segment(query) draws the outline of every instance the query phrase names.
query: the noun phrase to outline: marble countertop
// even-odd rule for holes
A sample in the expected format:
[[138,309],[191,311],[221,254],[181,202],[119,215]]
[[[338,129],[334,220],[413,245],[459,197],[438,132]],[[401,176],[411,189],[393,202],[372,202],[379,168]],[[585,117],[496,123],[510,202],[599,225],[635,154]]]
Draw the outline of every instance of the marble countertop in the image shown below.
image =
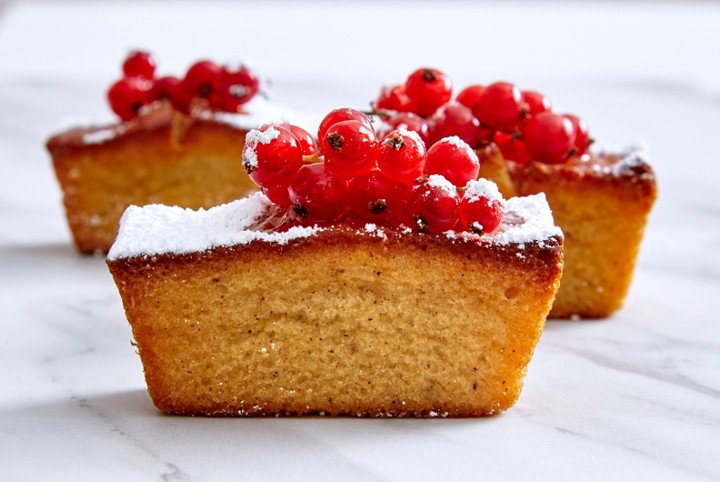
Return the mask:
[[[0,459],[0,480],[385,480],[720,480],[720,329],[713,303],[720,292],[720,169],[716,144],[720,134],[719,5],[710,3],[480,3],[377,3],[343,6],[328,2],[214,3],[202,8],[189,2],[141,4],[111,2],[62,4],[38,3],[11,5],[0,18]],[[225,60],[239,55],[254,59],[259,70],[272,78],[276,99],[294,107],[322,110],[342,104],[365,105],[381,84],[396,81],[423,63],[442,67],[461,84],[507,78],[546,92],[560,108],[584,115],[601,145],[616,147],[638,142],[649,144],[661,191],[649,224],[625,308],[604,321],[548,322],[527,374],[524,390],[517,405],[503,415],[483,419],[217,418],[164,416],[150,402],[118,294],[102,258],[78,256],[72,249],[57,186],[43,143],[49,134],[77,118],[108,119],[103,93],[128,48],[141,45],[158,53],[162,69],[176,70],[203,55]]]

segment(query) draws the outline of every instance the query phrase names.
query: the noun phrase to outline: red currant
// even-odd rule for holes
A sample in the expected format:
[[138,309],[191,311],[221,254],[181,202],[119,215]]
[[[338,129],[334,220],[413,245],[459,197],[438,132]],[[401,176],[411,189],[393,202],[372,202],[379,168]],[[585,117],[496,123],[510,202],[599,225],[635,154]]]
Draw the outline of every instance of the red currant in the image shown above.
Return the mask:
[[347,209],[347,181],[332,174],[327,168],[325,163],[304,164],[289,184],[289,197],[293,211],[298,218],[305,224],[324,223],[331,223],[339,219]]
[[256,95],[259,89],[259,80],[253,71],[243,64],[235,68],[227,68],[223,69],[222,80],[222,93],[224,97],[224,110],[231,112],[238,112],[241,106],[246,103]]
[[352,108],[338,108],[327,114],[322,120],[318,129],[318,139],[320,140],[324,138],[329,128],[333,125],[340,122],[348,120],[355,120],[360,121],[367,125],[372,130],[372,123],[369,117],[362,113]]
[[181,80],[174,76],[164,76],[155,80],[153,86],[153,98],[157,100],[171,100],[177,96],[178,92],[181,88]]
[[520,89],[513,84],[505,82],[499,82],[488,85],[479,97],[477,102],[472,111],[481,123],[494,129],[502,130],[507,132],[511,132],[517,127],[521,117],[522,109],[522,95]]
[[264,187],[262,188],[262,192],[267,196],[270,201],[277,205],[281,207],[290,207],[290,202],[288,188],[287,186],[282,185],[280,186],[272,187],[268,188]]
[[321,150],[325,157],[325,162],[329,170],[334,174],[344,178],[351,178],[369,171],[375,166],[378,154],[378,141],[374,130],[361,120],[348,120],[333,124],[320,140]]
[[426,117],[431,115],[442,105],[450,100],[452,93],[452,83],[449,77],[442,72],[436,69],[426,68],[421,68],[412,73],[407,79],[405,85],[405,92],[414,106],[415,112]]
[[494,136],[497,131],[496,131],[481,124],[478,128],[476,135],[476,145],[480,146],[484,146],[492,142]]
[[456,136],[472,146],[476,145],[478,129],[480,125],[479,121],[475,118],[470,108],[458,102],[450,102],[441,107],[428,119],[429,131],[430,145],[445,137]]
[[524,128],[524,138],[526,146],[532,158],[538,161],[550,164],[555,164],[565,162],[571,153],[575,142],[575,134],[573,123],[564,116],[548,112],[544,112],[528,120]]
[[125,60],[122,67],[125,77],[140,77],[148,79],[152,79],[155,73],[156,67],[155,61],[150,53],[145,51],[132,51]]
[[375,110],[386,110],[400,112],[409,112],[412,108],[412,104],[409,98],[405,92],[405,86],[401,84],[391,87],[383,87],[379,96],[373,106]]
[[503,214],[504,204],[502,196],[494,183],[485,179],[469,181],[459,206],[459,214],[460,220],[463,226],[478,234],[490,233],[497,229],[501,222]]
[[431,175],[413,188],[409,209],[416,226],[419,230],[438,234],[453,229],[457,223],[459,218],[458,212],[459,198],[456,187],[441,175]]
[[351,180],[348,185],[349,208],[362,220],[375,223],[379,222],[386,224],[392,219],[396,219],[403,204],[403,186],[394,182],[384,175],[381,171],[374,169]]
[[589,129],[587,123],[582,119],[572,114],[565,114],[564,116],[572,122],[575,133],[574,154],[579,156],[586,153],[590,144]]
[[536,91],[522,91],[522,99],[525,111],[529,117],[535,116],[541,113],[551,111],[552,109],[552,104],[548,97]]
[[444,176],[451,183],[456,186],[464,186],[470,179],[476,179],[479,173],[479,160],[475,152],[464,142],[459,138],[455,136],[442,139],[430,147],[427,152],[426,157],[424,173],[428,175],[437,174]]
[[380,169],[385,176],[398,183],[409,184],[422,175],[425,163],[425,145],[415,132],[400,128],[391,132],[381,140],[377,162]]
[[301,150],[303,156],[312,156],[316,154],[318,150],[318,147],[316,141],[310,133],[302,128],[301,127],[289,124],[283,124],[283,126],[288,128],[298,140]]
[[505,160],[509,160],[519,164],[526,164],[532,160],[530,155],[528,152],[524,141],[510,134],[499,131],[494,133],[494,141],[500,150]]
[[274,188],[278,186],[287,186],[291,179],[303,165],[302,153],[299,142],[293,134],[287,127],[280,125],[264,125],[257,129],[251,130],[246,136],[243,154],[243,164],[250,178],[258,185],[265,188]]
[[189,68],[183,81],[184,88],[187,94],[192,98],[199,98],[208,99],[211,103],[213,107],[222,107],[220,93],[222,89],[223,71],[220,67],[213,62],[208,60],[203,60],[195,63]]
[[123,121],[127,121],[136,117],[142,107],[150,103],[154,100],[152,90],[152,81],[139,77],[126,77],[114,83],[109,89],[107,94],[109,103],[111,108]]
[[485,90],[485,86],[479,85],[471,85],[462,90],[457,96],[456,99],[457,102],[466,106],[472,109],[477,104],[480,97]]
[[404,113],[399,113],[388,119],[387,123],[391,129],[398,129],[403,128],[409,131],[412,131],[417,133],[427,146],[429,139],[429,129],[428,122],[424,119],[416,114],[409,112],[402,112]]

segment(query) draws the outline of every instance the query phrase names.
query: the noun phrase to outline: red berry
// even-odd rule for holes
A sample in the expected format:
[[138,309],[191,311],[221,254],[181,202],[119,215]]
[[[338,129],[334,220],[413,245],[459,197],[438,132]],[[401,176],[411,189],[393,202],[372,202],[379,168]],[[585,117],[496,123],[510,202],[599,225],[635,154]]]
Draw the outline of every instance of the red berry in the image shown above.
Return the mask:
[[427,231],[433,233],[441,233],[453,229],[457,223],[459,218],[458,212],[459,198],[456,187],[441,175],[431,175],[413,188],[409,209],[416,227],[421,231]]
[[289,124],[283,124],[283,126],[288,128],[298,140],[301,150],[303,156],[312,156],[317,153],[318,149],[316,141],[310,133],[302,128],[301,127]]
[[427,146],[429,139],[429,129],[428,122],[424,119],[416,114],[409,112],[403,112],[395,115],[388,120],[387,123],[391,129],[398,129],[403,128],[409,131],[412,131],[417,133]]
[[480,124],[473,114],[470,108],[458,102],[451,102],[440,107],[428,120],[429,130],[430,145],[445,137],[456,136],[473,147],[476,144],[478,131]]
[[277,205],[281,207],[289,207],[290,203],[288,187],[283,185],[283,186],[270,187],[270,188],[263,187],[262,191],[268,198],[272,202]]
[[374,130],[361,120],[348,120],[333,124],[320,140],[320,147],[325,159],[328,169],[334,174],[344,178],[351,178],[367,172],[375,166],[378,154],[378,141]]
[[137,116],[141,108],[154,100],[152,90],[152,81],[139,77],[126,77],[114,83],[110,88],[107,94],[109,103],[112,110],[124,121],[129,120]]
[[472,109],[477,103],[481,95],[485,91],[485,86],[479,85],[471,85],[462,90],[457,96],[456,99],[457,102],[466,106]]
[[331,223],[339,219],[347,209],[347,182],[343,179],[332,174],[327,168],[325,163],[304,164],[289,184],[289,197],[294,213],[304,224],[325,223]]
[[427,175],[438,174],[443,176],[455,186],[465,186],[469,180],[476,179],[479,173],[479,160],[475,152],[464,142],[459,138],[455,136],[442,139],[430,147],[427,152],[424,173]]
[[494,141],[500,150],[505,160],[509,160],[519,164],[526,164],[532,160],[530,155],[528,152],[524,141],[510,134],[499,131],[494,133]]
[[244,65],[241,65],[235,68],[226,67],[223,71],[222,76],[222,86],[221,91],[224,98],[224,110],[231,112],[238,112],[241,106],[253,98],[257,93],[259,89],[259,79],[251,69]]
[[297,139],[287,127],[279,125],[264,125],[257,129],[251,130],[246,136],[243,154],[243,164],[250,178],[258,185],[265,188],[274,188],[278,186],[287,186],[292,178],[303,165],[302,155],[300,145]]
[[405,85],[405,92],[414,106],[415,112],[426,117],[431,115],[442,105],[450,100],[452,93],[452,83],[449,77],[439,70],[430,68],[421,68],[412,73],[407,79]]
[[362,122],[372,129],[372,123],[369,117],[362,113],[352,108],[338,108],[327,114],[322,120],[318,129],[318,141],[324,138],[329,128],[333,125],[340,122],[348,120],[357,120]]
[[164,76],[155,80],[153,86],[153,98],[157,100],[171,100],[179,95],[177,94],[181,88],[182,83],[180,79],[174,76]]
[[403,206],[404,187],[394,182],[384,175],[381,171],[374,169],[351,180],[348,185],[349,207],[361,220],[374,223],[382,223],[386,224],[391,220],[397,218]]
[[390,179],[398,183],[409,184],[422,175],[425,163],[425,145],[415,132],[400,128],[391,132],[381,140],[379,150],[377,162],[382,173]]
[[473,112],[481,123],[494,129],[502,130],[507,132],[511,132],[517,127],[521,117],[522,109],[522,95],[520,89],[513,84],[505,82],[499,82],[488,85],[479,97],[477,104],[473,108]]
[[379,96],[373,106],[375,110],[387,110],[399,112],[409,112],[412,108],[412,104],[409,98],[405,92],[405,85],[397,85],[390,87],[383,87]]
[[579,156],[586,153],[590,144],[589,129],[587,123],[582,119],[572,114],[565,114],[564,116],[572,122],[575,133],[574,154]]
[[223,74],[223,70],[213,62],[208,60],[203,60],[195,63],[188,70],[183,81],[184,91],[192,98],[200,98],[209,100],[212,107],[217,108],[222,107],[222,100],[220,94],[222,88]]
[[148,79],[152,79],[155,73],[156,67],[155,61],[150,53],[145,51],[132,51],[125,60],[122,67],[125,77],[140,77]]
[[481,124],[478,128],[476,135],[476,146],[484,146],[492,142],[494,136],[497,131],[496,131]]
[[524,104],[524,108],[530,117],[535,116],[541,113],[551,111],[552,109],[552,105],[548,97],[536,91],[522,91],[522,100]]
[[467,185],[459,206],[459,212],[460,220],[463,226],[468,229],[479,234],[490,233],[494,231],[499,225],[502,219],[504,206],[504,201],[496,185],[492,182],[484,179],[470,181]]
[[573,123],[564,116],[548,112],[544,112],[528,120],[523,133],[526,146],[532,158],[538,161],[550,164],[555,164],[565,162],[571,153],[575,142],[575,134]]

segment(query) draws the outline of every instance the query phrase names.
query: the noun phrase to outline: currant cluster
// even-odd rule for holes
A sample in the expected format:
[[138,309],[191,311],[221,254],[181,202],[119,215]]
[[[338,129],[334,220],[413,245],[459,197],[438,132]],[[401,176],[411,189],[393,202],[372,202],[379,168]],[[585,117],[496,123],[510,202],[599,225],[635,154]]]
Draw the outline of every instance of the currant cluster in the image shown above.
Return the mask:
[[404,128],[394,129],[379,139],[368,116],[349,107],[331,111],[320,124],[316,141],[310,133],[296,126],[288,124],[270,124],[251,131],[246,136],[242,162],[250,178],[259,185],[273,203],[286,208],[297,223],[306,225],[334,223],[343,220],[398,228],[404,226],[414,230],[441,233],[450,230],[484,233],[494,231],[502,219],[504,202],[495,185],[489,181],[477,180],[480,164],[475,152],[457,136],[442,138],[426,151],[424,140],[415,132]]
[[384,115],[392,128],[402,126],[417,133],[430,145],[447,136],[454,135],[476,148],[493,142],[498,145],[505,158],[523,164],[533,160],[551,164],[563,163],[573,156],[585,155],[591,142],[587,124],[575,115],[554,113],[549,98],[537,91],[522,91],[516,85],[506,82],[497,82],[486,86],[472,85],[464,89],[452,100],[452,83],[448,76],[439,70],[428,68],[421,68],[412,73],[403,84],[384,88],[373,104],[375,111]]
[[246,66],[222,66],[208,60],[202,60],[193,64],[182,79],[174,76],[155,77],[156,64],[151,54],[144,51],[135,51],[130,53],[123,63],[123,77],[112,85],[108,91],[108,98],[111,109],[125,122],[137,116],[141,108],[156,101],[165,99],[170,101],[175,109],[187,114],[193,105],[200,104],[205,108],[218,111],[238,112],[242,106],[256,95],[259,89],[259,80],[253,71]]

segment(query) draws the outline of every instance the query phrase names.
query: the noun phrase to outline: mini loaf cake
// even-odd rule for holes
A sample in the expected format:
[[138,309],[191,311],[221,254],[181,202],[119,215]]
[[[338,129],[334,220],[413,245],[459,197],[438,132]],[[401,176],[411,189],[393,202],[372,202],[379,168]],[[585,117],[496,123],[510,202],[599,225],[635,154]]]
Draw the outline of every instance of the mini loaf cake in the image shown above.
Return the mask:
[[644,152],[636,149],[616,154],[589,152],[590,138],[587,124],[575,115],[554,113],[549,98],[535,91],[522,91],[511,83],[499,82],[485,86],[472,85],[464,89],[453,99],[452,82],[445,74],[435,69],[423,68],[412,73],[405,83],[384,89],[374,104],[374,110],[383,116],[389,127],[402,126],[423,136],[430,145],[445,136],[456,135],[475,148],[481,160],[481,176],[494,180],[505,197],[544,192],[558,224],[566,235],[564,275],[550,316],[561,318],[579,317],[596,318],[607,317],[622,306],[632,278],[633,269],[648,216],[657,195],[656,179]]
[[562,238],[542,195],[509,199],[503,224],[493,235],[438,235],[413,233],[367,225],[357,231],[347,226],[295,227],[279,232],[258,230],[272,206],[260,192],[247,199],[199,212],[164,206],[132,207],[124,216],[118,239],[110,252],[108,264],[118,286],[144,368],[149,394],[160,411],[185,414],[231,415],[310,414],[386,416],[474,416],[494,414],[513,406],[520,393],[523,379],[561,275]]
[[498,413],[514,405],[520,393],[524,376],[561,277],[563,237],[542,194],[504,200],[493,182],[476,179],[480,166],[476,154],[457,137],[442,139],[427,151],[419,135],[400,128],[378,140],[365,115],[347,108],[331,112],[319,126],[319,147],[311,135],[295,126],[271,125],[249,132],[243,155],[244,168],[265,192],[205,211],[153,205],[127,209],[108,259],[131,325],[152,400],[163,411],[186,414],[237,415],[479,416]]
[[245,134],[249,130],[287,115],[297,122],[303,122],[296,114],[286,111],[256,95],[259,85],[257,77],[245,66],[220,66],[206,60],[192,65],[182,80],[174,77],[156,77],[154,61],[146,52],[133,52],[123,64],[124,77],[112,85],[108,93],[110,105],[121,121],[110,125],[74,128],[53,136],[46,142],[62,192],[68,222],[76,246],[82,253],[107,252],[115,237],[120,217],[128,206],[158,203],[194,208],[206,208],[234,200],[257,189],[242,169],[241,156]]

